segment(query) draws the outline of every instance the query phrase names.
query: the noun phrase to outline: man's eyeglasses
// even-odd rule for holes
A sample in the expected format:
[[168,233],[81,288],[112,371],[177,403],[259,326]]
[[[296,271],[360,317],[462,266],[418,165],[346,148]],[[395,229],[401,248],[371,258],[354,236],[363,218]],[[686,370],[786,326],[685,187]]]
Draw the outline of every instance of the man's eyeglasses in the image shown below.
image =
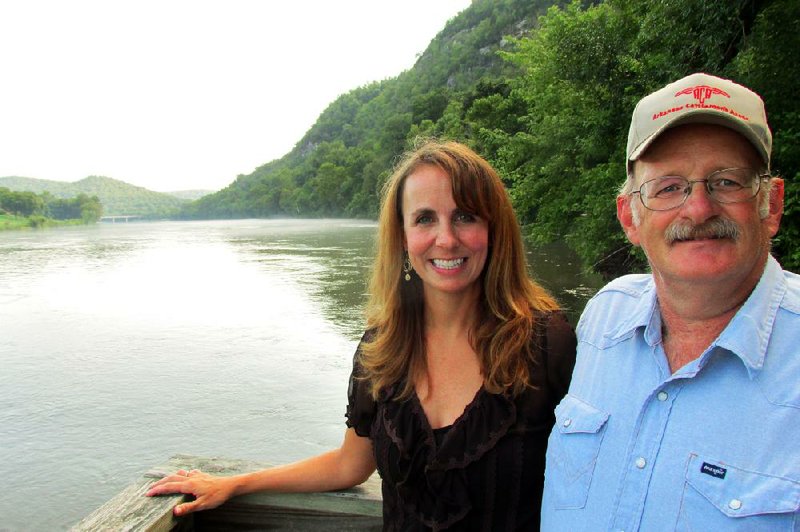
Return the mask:
[[770,174],[756,174],[753,170],[741,168],[729,168],[715,171],[702,180],[689,180],[681,176],[665,176],[649,180],[643,183],[639,189],[630,194],[638,194],[642,203],[648,210],[663,211],[674,209],[683,205],[690,194],[695,183],[704,183],[707,191],[712,200],[722,204],[728,204],[748,201],[757,195],[761,187],[761,183],[770,179]]

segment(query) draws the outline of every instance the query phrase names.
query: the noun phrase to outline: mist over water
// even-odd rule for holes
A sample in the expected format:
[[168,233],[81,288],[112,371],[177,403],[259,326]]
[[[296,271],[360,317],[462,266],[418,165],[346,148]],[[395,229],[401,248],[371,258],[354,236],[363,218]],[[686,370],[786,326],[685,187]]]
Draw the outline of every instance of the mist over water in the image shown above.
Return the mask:
[[[373,251],[375,223],[357,220],[245,220],[241,221],[135,223],[33,231],[0,231],[0,478],[5,489],[0,501],[0,530],[48,530],[68,528],[153,467],[180,453],[284,463],[339,445],[343,434],[347,381],[355,348],[363,330],[362,309]],[[559,246],[530,252],[534,273],[570,310],[574,318],[601,281],[583,273],[574,256]]]

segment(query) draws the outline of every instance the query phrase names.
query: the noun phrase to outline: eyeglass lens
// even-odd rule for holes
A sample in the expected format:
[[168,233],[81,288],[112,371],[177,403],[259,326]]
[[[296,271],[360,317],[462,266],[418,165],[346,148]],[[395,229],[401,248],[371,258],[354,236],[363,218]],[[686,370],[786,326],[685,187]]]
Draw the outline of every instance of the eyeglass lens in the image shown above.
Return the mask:
[[722,203],[735,203],[749,200],[757,194],[760,185],[760,181],[752,170],[735,168],[716,171],[709,175],[706,179],[691,181],[681,176],[665,176],[647,181],[640,187],[640,195],[645,207],[655,210],[667,210],[682,205],[691,192],[693,184],[702,183],[713,200]]

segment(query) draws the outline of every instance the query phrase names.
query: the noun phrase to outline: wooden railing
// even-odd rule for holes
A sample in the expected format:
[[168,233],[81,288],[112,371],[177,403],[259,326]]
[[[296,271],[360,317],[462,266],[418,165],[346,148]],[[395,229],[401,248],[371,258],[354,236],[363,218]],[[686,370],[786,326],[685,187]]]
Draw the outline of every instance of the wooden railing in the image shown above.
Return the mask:
[[358,487],[343,491],[297,494],[265,493],[250,494],[234,498],[218,508],[179,517],[173,516],[172,509],[187,498],[182,495],[148,497],[144,495],[155,480],[179,469],[199,469],[215,475],[232,475],[264,468],[267,464],[237,460],[176,455],[166,463],[151,470],[72,528],[73,531],[138,531],[149,532],[223,530],[382,530],[380,479],[375,475]]

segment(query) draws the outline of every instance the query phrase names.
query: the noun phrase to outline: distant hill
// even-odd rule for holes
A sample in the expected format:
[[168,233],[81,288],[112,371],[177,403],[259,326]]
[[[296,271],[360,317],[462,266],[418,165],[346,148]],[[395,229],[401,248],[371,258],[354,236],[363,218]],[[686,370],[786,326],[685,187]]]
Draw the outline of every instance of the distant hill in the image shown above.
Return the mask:
[[73,183],[23,177],[0,177],[0,187],[5,187],[11,190],[33,192],[39,194],[46,192],[58,198],[72,198],[81,193],[98,197],[103,205],[104,215],[137,215],[146,218],[160,218],[173,216],[188,199],[182,199],[171,194],[155,192],[114,179],[100,176],[90,176]]
[[184,190],[180,191],[175,191],[165,192],[169,195],[175,197],[179,199],[193,201],[213,193],[215,191],[207,190]]

